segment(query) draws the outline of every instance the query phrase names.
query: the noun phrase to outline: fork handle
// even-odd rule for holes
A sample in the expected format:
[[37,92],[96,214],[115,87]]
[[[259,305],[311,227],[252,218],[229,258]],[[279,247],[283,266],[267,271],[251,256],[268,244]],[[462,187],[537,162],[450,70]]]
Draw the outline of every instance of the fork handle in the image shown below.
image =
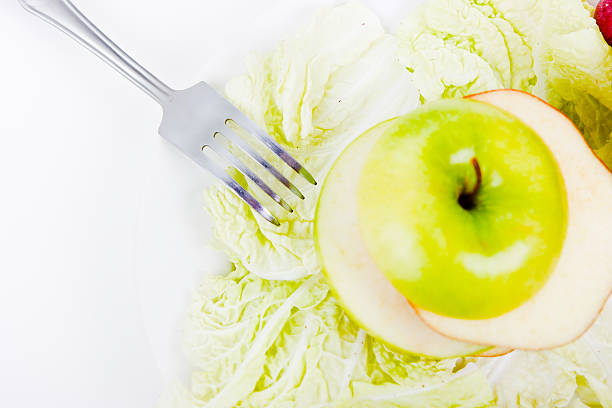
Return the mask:
[[145,92],[159,103],[163,105],[169,100],[174,91],[157,78],[122,50],[77,9],[70,0],[19,0],[22,6],[28,11],[54,26],[62,31],[99,57]]

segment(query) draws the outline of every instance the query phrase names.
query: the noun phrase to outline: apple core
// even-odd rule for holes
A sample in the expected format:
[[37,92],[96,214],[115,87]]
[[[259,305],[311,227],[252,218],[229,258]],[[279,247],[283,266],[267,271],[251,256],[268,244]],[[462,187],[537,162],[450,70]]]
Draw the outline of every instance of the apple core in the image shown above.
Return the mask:
[[475,208],[477,204],[477,195],[479,190],[482,183],[482,172],[476,156],[470,160],[470,162],[474,168],[476,176],[476,183],[473,187],[469,187],[467,181],[466,182],[464,188],[459,195],[458,202],[463,209],[469,211]]

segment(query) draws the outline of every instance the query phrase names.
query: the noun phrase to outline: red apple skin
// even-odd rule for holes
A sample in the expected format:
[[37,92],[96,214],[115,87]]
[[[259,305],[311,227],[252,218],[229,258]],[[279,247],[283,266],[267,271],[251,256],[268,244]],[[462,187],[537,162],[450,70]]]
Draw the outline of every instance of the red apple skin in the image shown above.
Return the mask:
[[595,12],[594,17],[602,33],[604,38],[608,44],[612,46],[612,0],[601,0],[598,4]]
[[514,349],[503,347],[494,347],[494,348],[488,351],[475,355],[474,357],[490,358],[503,356],[508,354],[514,351]]

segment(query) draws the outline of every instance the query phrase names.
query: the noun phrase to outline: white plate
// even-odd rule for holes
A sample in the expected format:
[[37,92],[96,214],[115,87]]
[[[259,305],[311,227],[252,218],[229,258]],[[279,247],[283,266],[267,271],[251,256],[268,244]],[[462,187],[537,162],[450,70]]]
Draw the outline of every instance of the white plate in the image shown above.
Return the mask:
[[[208,243],[211,238],[211,221],[203,208],[202,193],[212,179],[162,141],[151,143],[146,153],[149,179],[143,188],[139,213],[134,269],[145,323],[151,346],[165,382],[179,377],[185,381],[188,370],[180,349],[180,333],[184,315],[192,293],[205,273],[217,272],[229,267],[222,254],[210,249]],[[225,11],[215,2],[217,16],[229,16],[232,8],[231,18],[211,20],[212,25],[201,25],[193,35],[204,41],[190,41],[189,46],[198,46],[196,54],[207,56],[207,61],[202,60],[200,71],[190,73],[194,81],[205,79],[221,90],[225,81],[244,70],[244,60],[248,53],[257,50],[264,51],[272,48],[279,40],[292,34],[297,27],[306,23],[318,7],[342,3],[337,1],[315,0],[254,2],[247,0],[225,2]],[[391,1],[379,2],[371,0],[364,2],[380,15],[388,29],[395,29],[399,21],[409,13],[419,1]]]

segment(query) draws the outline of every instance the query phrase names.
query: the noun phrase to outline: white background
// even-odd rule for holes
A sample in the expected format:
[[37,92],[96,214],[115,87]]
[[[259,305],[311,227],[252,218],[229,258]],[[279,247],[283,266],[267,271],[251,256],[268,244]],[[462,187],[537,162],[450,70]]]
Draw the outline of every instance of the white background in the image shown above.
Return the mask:
[[[152,407],[166,382],[182,372],[177,341],[181,315],[189,299],[189,293],[205,270],[222,266],[222,259],[206,246],[210,232],[209,221],[201,207],[201,193],[211,179],[156,136],[161,110],[154,102],[71,40],[21,9],[16,0],[2,0],[0,8],[0,407]],[[249,50],[265,50],[303,24],[320,4],[335,4],[339,1],[225,0],[74,0],[77,5],[112,38],[173,88],[184,88],[204,79],[221,89],[227,79],[243,70],[242,62]],[[366,1],[392,30],[417,1]]]

